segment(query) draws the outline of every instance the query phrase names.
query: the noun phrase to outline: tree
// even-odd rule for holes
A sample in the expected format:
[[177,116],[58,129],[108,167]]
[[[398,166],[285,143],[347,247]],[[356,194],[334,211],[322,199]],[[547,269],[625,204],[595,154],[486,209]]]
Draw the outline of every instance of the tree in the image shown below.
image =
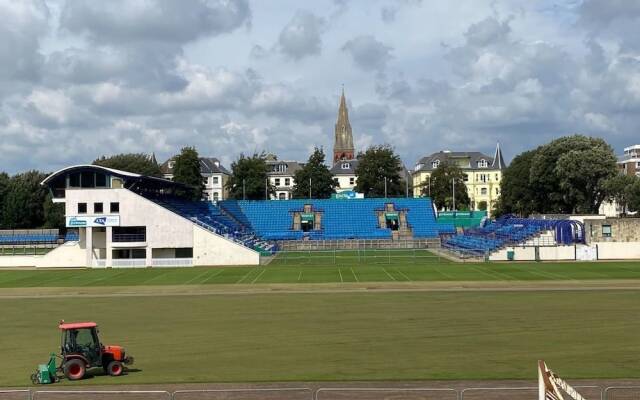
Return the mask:
[[358,178],[357,179],[356,191],[362,193],[367,197],[385,197],[385,180],[386,182],[386,192],[387,196],[398,196],[404,194],[405,187],[405,183],[400,175],[402,168],[400,158],[389,145],[370,146],[364,153],[359,153],[357,157],[358,161],[358,165],[355,172]]
[[229,191],[230,198],[239,199],[258,200],[265,199],[265,187],[266,185],[267,194],[271,195],[275,194],[275,189],[268,181],[268,167],[266,161],[266,155],[264,152],[259,154],[255,153],[249,157],[241,154],[238,160],[234,161],[231,166],[232,171],[232,175],[227,182],[226,186]]
[[47,190],[39,184],[46,176],[46,174],[33,170],[12,177],[7,188],[7,193],[4,200],[2,216],[2,226],[10,229],[33,228],[42,227],[44,223],[44,202],[47,196]]
[[487,202],[483,200],[478,202],[478,210],[482,211],[486,211],[487,209]]
[[614,201],[620,206],[625,214],[628,208],[629,198],[633,191],[633,186],[635,183],[640,181],[637,177],[623,174],[618,174],[608,180],[604,185],[608,200]]
[[502,178],[500,185],[500,197],[496,206],[495,215],[500,215],[509,213],[513,213],[525,216],[540,208],[541,193],[537,192],[530,182],[531,169],[532,161],[538,149],[524,152],[514,158],[508,168],[503,171]]
[[65,209],[63,203],[55,203],[52,201],[52,197],[49,193],[45,199],[43,206],[43,213],[44,217],[43,226],[44,228],[55,229],[61,229],[65,227]]
[[148,176],[162,177],[161,171],[154,157],[149,157],[148,155],[140,153],[128,153],[126,154],[119,154],[107,157],[103,156],[93,161],[93,164],[101,166],[130,172]]
[[640,211],[640,179],[636,178],[632,185],[628,186],[626,190],[627,205],[629,211],[636,212]]
[[10,178],[8,174],[1,172],[0,175],[0,227],[2,226],[3,218],[3,210],[6,197],[8,192],[8,188],[10,183]]
[[312,197],[320,199],[325,198],[330,198],[335,191],[336,184],[329,169],[325,164],[325,155],[322,149],[316,147],[310,156],[307,163],[299,170],[294,175],[295,184],[293,188],[292,196],[295,198],[309,198],[310,188]]
[[589,137],[581,135],[574,135],[557,139],[540,148],[532,160],[530,182],[536,191],[546,196],[538,211],[543,212],[568,213],[597,213],[600,205],[606,197],[605,182],[616,174],[616,158],[612,148],[602,139]]
[[174,158],[173,179],[174,182],[180,183],[190,188],[184,195],[194,200],[201,200],[204,188],[202,176],[200,170],[200,162],[198,153],[194,147],[185,147],[181,149],[181,153]]
[[501,196],[496,210],[498,214],[514,212],[525,215],[535,212],[546,213],[597,213],[601,203],[608,196],[606,184],[616,173],[616,158],[611,147],[603,139],[574,135],[557,139],[532,151],[523,153],[516,157],[505,171],[501,184]]
[[[460,168],[453,164],[448,162],[442,162],[431,175],[430,181],[431,189],[431,197],[433,201],[438,209],[454,210],[454,181],[455,183],[455,209],[463,209],[468,208],[470,201],[464,179],[464,173]],[[423,187],[423,192],[427,189]]]

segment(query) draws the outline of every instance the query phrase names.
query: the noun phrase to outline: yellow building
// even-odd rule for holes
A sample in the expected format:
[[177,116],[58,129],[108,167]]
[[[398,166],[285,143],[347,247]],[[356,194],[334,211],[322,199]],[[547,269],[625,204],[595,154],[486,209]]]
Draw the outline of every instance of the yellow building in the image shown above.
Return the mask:
[[473,210],[479,210],[481,202],[485,202],[487,210],[491,211],[500,195],[500,183],[503,171],[506,167],[499,144],[498,143],[494,156],[491,157],[479,152],[461,152],[441,151],[422,158],[417,163],[412,174],[414,197],[429,196],[429,185],[430,177],[440,164],[446,162],[458,166],[465,174],[465,182],[471,203],[469,207]]

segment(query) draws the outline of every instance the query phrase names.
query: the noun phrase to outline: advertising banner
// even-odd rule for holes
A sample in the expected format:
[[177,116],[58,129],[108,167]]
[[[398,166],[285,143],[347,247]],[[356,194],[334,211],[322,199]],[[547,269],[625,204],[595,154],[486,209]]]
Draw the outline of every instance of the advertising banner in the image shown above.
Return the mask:
[[97,227],[116,226],[120,226],[120,215],[96,215],[94,216],[66,216],[66,227]]

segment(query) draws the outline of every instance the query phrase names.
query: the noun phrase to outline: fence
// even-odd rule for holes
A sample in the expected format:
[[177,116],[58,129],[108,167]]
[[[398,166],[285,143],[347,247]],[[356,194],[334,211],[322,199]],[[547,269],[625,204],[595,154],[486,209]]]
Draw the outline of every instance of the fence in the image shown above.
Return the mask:
[[[14,390],[0,390],[0,400],[38,400],[78,399],[109,400],[113,399],[160,400],[384,400],[389,399],[400,400],[528,400],[537,398],[538,387],[477,387],[473,388],[425,387],[337,387],[312,389],[307,387],[273,387],[177,390],[172,392],[160,390],[34,390],[30,389]],[[614,386],[603,388],[592,384],[591,386],[574,386],[587,400],[640,400],[640,386]]]
[[321,266],[339,265],[372,264],[393,264],[397,265],[418,264],[430,264],[443,262],[443,258],[438,254],[425,249],[359,249],[355,250],[328,250],[320,251],[316,250],[302,251],[280,251],[269,265],[298,265]]
[[413,249],[440,248],[440,238],[436,239],[401,239],[397,240],[381,239],[366,239],[332,240],[310,240],[306,241],[302,240],[277,241],[278,248],[285,251],[301,251],[324,250],[346,250],[369,249]]

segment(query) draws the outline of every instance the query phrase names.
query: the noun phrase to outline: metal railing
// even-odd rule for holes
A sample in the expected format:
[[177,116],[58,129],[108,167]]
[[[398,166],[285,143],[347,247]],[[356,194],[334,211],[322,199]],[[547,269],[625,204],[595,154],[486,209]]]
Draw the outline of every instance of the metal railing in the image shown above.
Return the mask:
[[112,236],[112,241],[120,243],[125,242],[145,242],[146,240],[146,234],[142,233],[134,234],[118,234],[114,233]]
[[193,266],[193,258],[153,258],[152,261],[152,266],[157,267],[176,267]]
[[[480,399],[484,400],[505,399],[516,400],[537,398],[538,387],[531,386],[523,387],[510,387],[476,387],[466,388],[432,387],[329,387],[313,389],[306,387],[268,387],[178,390],[174,391],[152,390],[38,390],[31,389],[0,390],[0,398],[22,398],[31,400],[64,399],[73,399],[110,398],[119,399],[134,398],[138,400],[149,399],[187,400],[191,399],[258,400],[284,399],[295,400],[337,400],[356,399],[379,400],[392,398],[398,400],[471,400]],[[573,386],[589,400],[635,400],[640,398],[640,386],[612,386],[604,388],[594,385]]]
[[440,238],[436,239],[400,239],[396,240],[384,239],[352,239],[330,240],[291,240],[275,241],[279,248],[286,251],[323,250],[343,250],[366,249],[413,249],[440,248]]
[[146,265],[146,259],[113,259],[112,262],[112,266],[115,267],[145,267]]
[[439,263],[443,260],[440,254],[433,253],[426,249],[357,249],[355,250],[320,250],[298,251],[279,251],[276,256],[270,263],[270,265],[315,265],[319,266],[328,265],[380,264],[420,264]]

